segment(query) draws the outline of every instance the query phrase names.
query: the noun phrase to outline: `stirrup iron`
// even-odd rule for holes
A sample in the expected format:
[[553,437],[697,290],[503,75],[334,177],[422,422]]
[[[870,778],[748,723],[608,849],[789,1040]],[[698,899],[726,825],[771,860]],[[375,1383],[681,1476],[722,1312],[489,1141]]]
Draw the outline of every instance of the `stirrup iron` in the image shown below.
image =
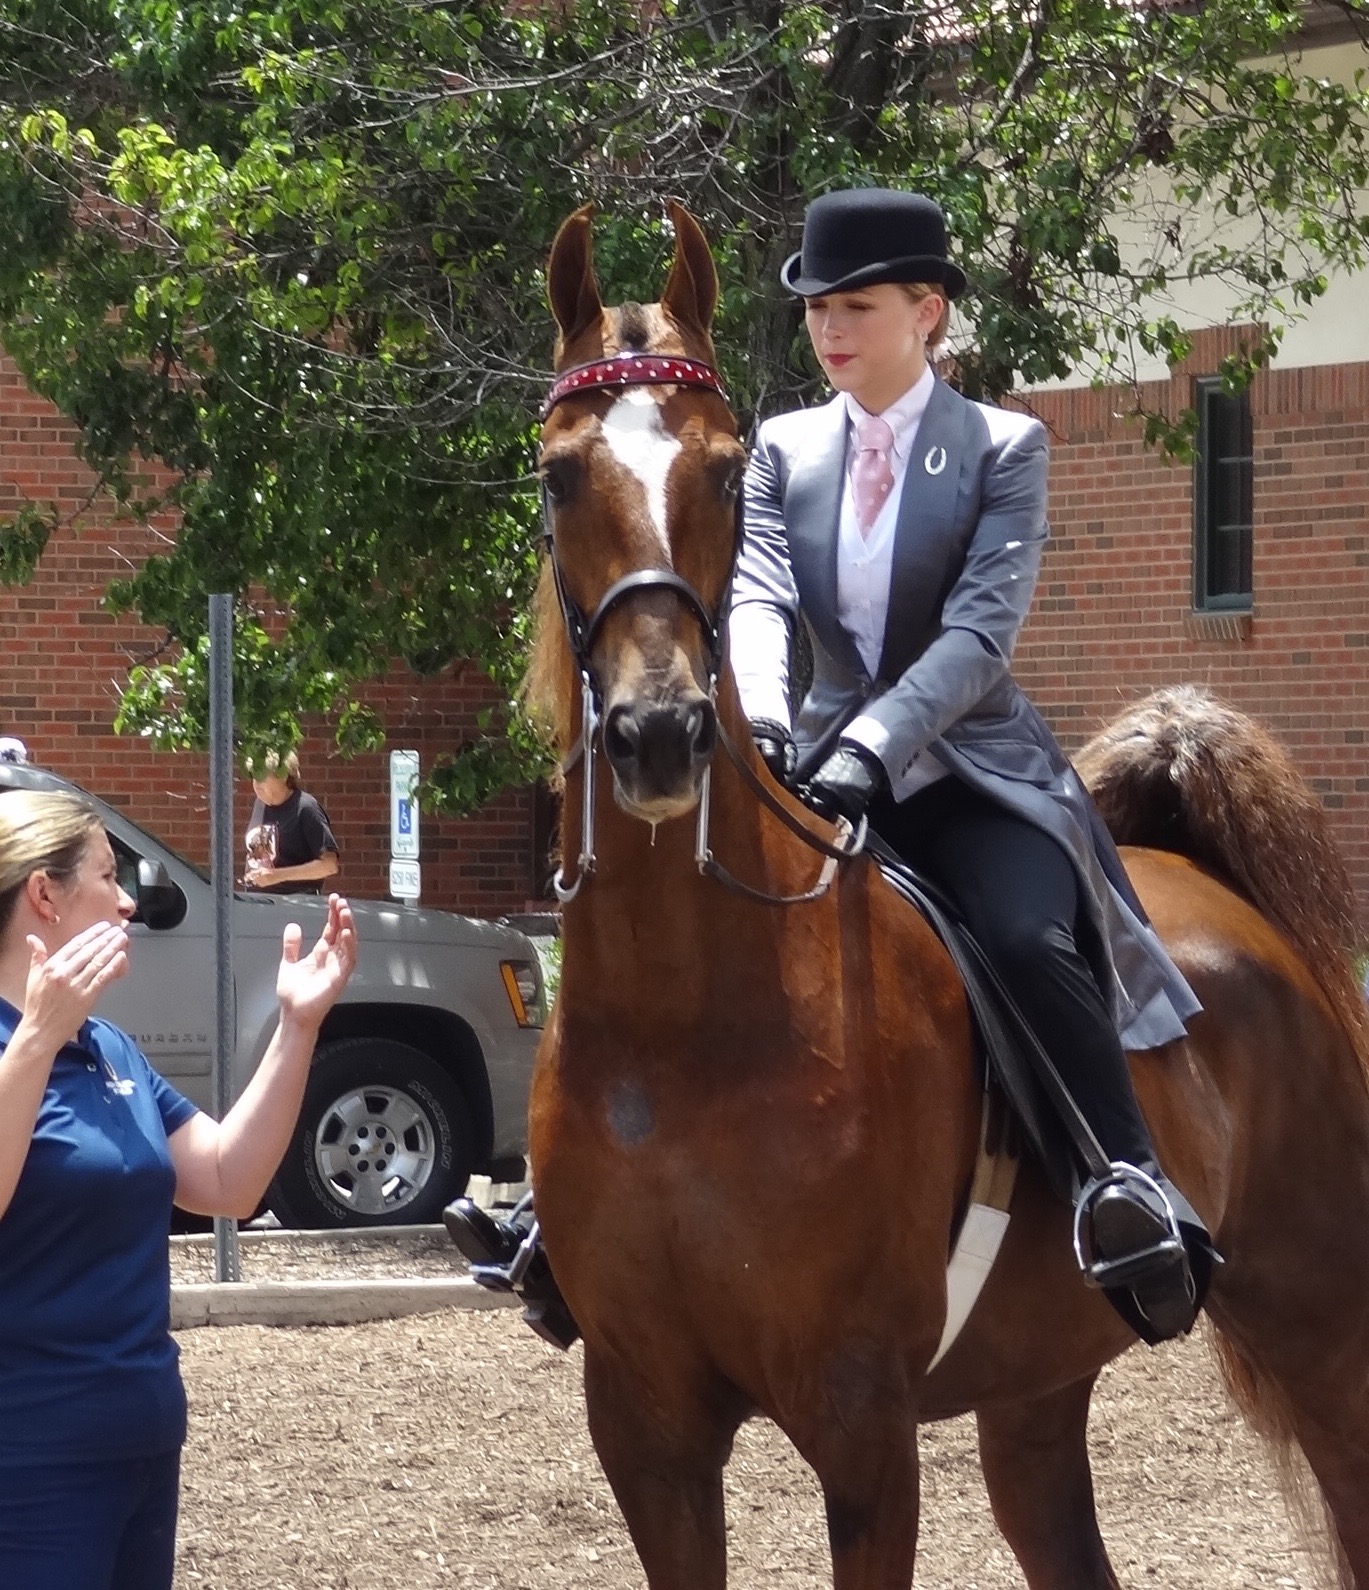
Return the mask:
[[497,1290],[509,1291],[521,1294],[521,1284],[536,1253],[540,1234],[540,1224],[535,1220],[512,1257],[508,1262],[469,1266],[469,1273],[478,1284]]
[[[1106,1174],[1095,1176],[1083,1187],[1075,1203],[1073,1230],[1074,1252],[1087,1285],[1102,1289],[1127,1289],[1154,1280],[1158,1274],[1187,1264],[1187,1252],[1173,1206],[1162,1185],[1146,1172],[1126,1162],[1115,1161]],[[1111,1186],[1143,1194],[1141,1201],[1156,1223],[1165,1225],[1167,1234],[1154,1243],[1111,1260],[1096,1253],[1092,1217],[1095,1200]]]
[[[484,1288],[516,1297],[523,1305],[523,1319],[536,1334],[550,1344],[567,1351],[579,1337],[580,1331],[556,1284],[540,1243],[540,1226],[533,1209],[533,1195],[529,1191],[506,1218],[497,1222],[505,1242],[500,1257],[483,1262],[468,1258],[470,1278]],[[444,1221],[455,1240],[452,1215],[456,1208],[455,1203],[444,1212]],[[519,1225],[525,1218],[530,1223],[515,1246]]]

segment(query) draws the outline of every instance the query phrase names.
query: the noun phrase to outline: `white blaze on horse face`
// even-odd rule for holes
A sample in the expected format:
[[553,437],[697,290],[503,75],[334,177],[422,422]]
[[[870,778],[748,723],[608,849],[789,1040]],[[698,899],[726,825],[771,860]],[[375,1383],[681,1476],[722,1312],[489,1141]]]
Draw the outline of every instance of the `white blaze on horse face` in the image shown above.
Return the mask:
[[669,562],[671,554],[666,522],[666,485],[671,465],[682,449],[682,443],[663,428],[658,401],[643,388],[627,388],[601,422],[604,438],[615,459],[640,482],[644,490],[651,521],[658,534]]

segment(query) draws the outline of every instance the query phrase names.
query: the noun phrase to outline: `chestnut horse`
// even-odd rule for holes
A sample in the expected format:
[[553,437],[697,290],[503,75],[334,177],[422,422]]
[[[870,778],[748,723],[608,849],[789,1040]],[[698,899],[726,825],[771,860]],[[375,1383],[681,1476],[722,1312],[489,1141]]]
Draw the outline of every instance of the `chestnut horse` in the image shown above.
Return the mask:
[[[745,453],[711,372],[716,276],[705,236],[674,205],[675,259],[660,303],[604,308],[592,268],[588,208],[565,221],[550,252],[548,291],[561,336],[540,453],[550,543],[529,692],[553,720],[565,757],[564,957],[560,992],[540,1052],[531,1101],[531,1160],[546,1251],[583,1335],[588,1424],[653,1590],[718,1590],[726,1579],[722,1473],[739,1423],[757,1413],[774,1420],[816,1472],[825,1497],[835,1590],[907,1590],[913,1579],[919,1513],[918,1424],[974,1410],[992,1510],[1032,1590],[1116,1590],[1095,1515],[1084,1429],[1095,1376],[1136,1339],[1075,1265],[1069,1212],[1032,1164],[1022,1166],[1004,1247],[960,1338],[929,1373],[947,1312],[947,1258],[976,1158],[982,1098],[965,998],[942,945],[865,857],[830,862],[833,829],[767,779],[720,648]],[[1127,867],[1156,927],[1204,1005],[1186,1041],[1132,1057],[1134,1082],[1163,1160],[1207,1220],[1225,1256],[1208,1300],[1229,1385],[1260,1431],[1305,1458],[1323,1497],[1342,1585],[1369,1590],[1369,1047],[1346,948],[1354,902],[1315,799],[1256,725],[1194,691],[1155,696],[1100,737],[1081,761],[1121,842]]]

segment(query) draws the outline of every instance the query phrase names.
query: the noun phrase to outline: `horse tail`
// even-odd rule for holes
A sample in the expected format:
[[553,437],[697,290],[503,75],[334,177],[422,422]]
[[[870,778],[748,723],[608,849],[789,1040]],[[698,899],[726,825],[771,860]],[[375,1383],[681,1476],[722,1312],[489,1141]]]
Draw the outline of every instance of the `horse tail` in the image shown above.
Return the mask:
[[1356,1583],[1339,1543],[1335,1521],[1322,1490],[1304,1456],[1297,1437],[1294,1410],[1279,1386],[1247,1357],[1231,1337],[1213,1327],[1206,1330],[1227,1392],[1270,1456],[1292,1522],[1310,1559],[1316,1584],[1337,1590],[1355,1590]]
[[[1359,1059],[1361,1074],[1369,1086],[1369,1021],[1353,968],[1359,925],[1356,896],[1322,804],[1280,744],[1254,720],[1200,688],[1181,685],[1156,692],[1132,705],[1085,745],[1074,761],[1116,843],[1172,851],[1199,863],[1243,896],[1290,940],[1323,991]],[[1315,1558],[1345,1590],[1354,1584],[1319,1487],[1301,1455],[1293,1409],[1281,1389],[1228,1334],[1212,1332],[1225,1387],[1251,1426],[1267,1442],[1292,1511]]]
[[1242,895],[1289,939],[1321,987],[1351,1041],[1369,1085],[1369,1019],[1353,966],[1360,926],[1355,892],[1322,804],[1278,742],[1253,719],[1193,685],[1161,689],[1131,706],[1086,744],[1074,761],[1116,843],[1175,851],[1204,866]]

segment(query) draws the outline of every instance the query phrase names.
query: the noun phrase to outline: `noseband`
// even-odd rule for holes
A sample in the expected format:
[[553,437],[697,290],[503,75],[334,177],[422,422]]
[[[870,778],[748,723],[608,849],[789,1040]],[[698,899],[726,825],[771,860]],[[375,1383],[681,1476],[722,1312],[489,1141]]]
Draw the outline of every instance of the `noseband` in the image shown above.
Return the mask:
[[[743,532],[743,500],[738,492],[731,560],[716,612],[711,612],[695,588],[671,568],[633,570],[610,585],[588,618],[569,594],[555,543],[552,505],[545,481],[542,486],[543,533],[565,629],[582,682],[582,732],[561,767],[566,774],[585,758],[581,845],[574,882],[566,883],[564,864],[554,873],[553,888],[562,905],[574,899],[595,867],[594,826],[594,740],[602,719],[602,689],[592,663],[591,651],[609,613],[627,596],[643,590],[667,590],[678,596],[699,622],[709,651],[708,698],[716,713],[717,689],[725,658],[730,595]],[[711,391],[728,401],[719,373],[706,362],[680,357],[628,351],[573,367],[556,377],[538,414],[543,422],[565,398],[634,386],[681,386]],[[711,766],[706,767],[699,799],[695,859],[700,871],[765,904],[796,904],[819,898],[829,887],[839,862],[857,854],[863,845],[865,824],[856,833],[843,818],[838,824],[838,843],[830,846],[798,824],[753,775],[718,722],[719,736],[734,763],[764,803],[804,840],[827,858],[815,888],[795,896],[772,896],[739,881],[717,863],[708,844]]]

